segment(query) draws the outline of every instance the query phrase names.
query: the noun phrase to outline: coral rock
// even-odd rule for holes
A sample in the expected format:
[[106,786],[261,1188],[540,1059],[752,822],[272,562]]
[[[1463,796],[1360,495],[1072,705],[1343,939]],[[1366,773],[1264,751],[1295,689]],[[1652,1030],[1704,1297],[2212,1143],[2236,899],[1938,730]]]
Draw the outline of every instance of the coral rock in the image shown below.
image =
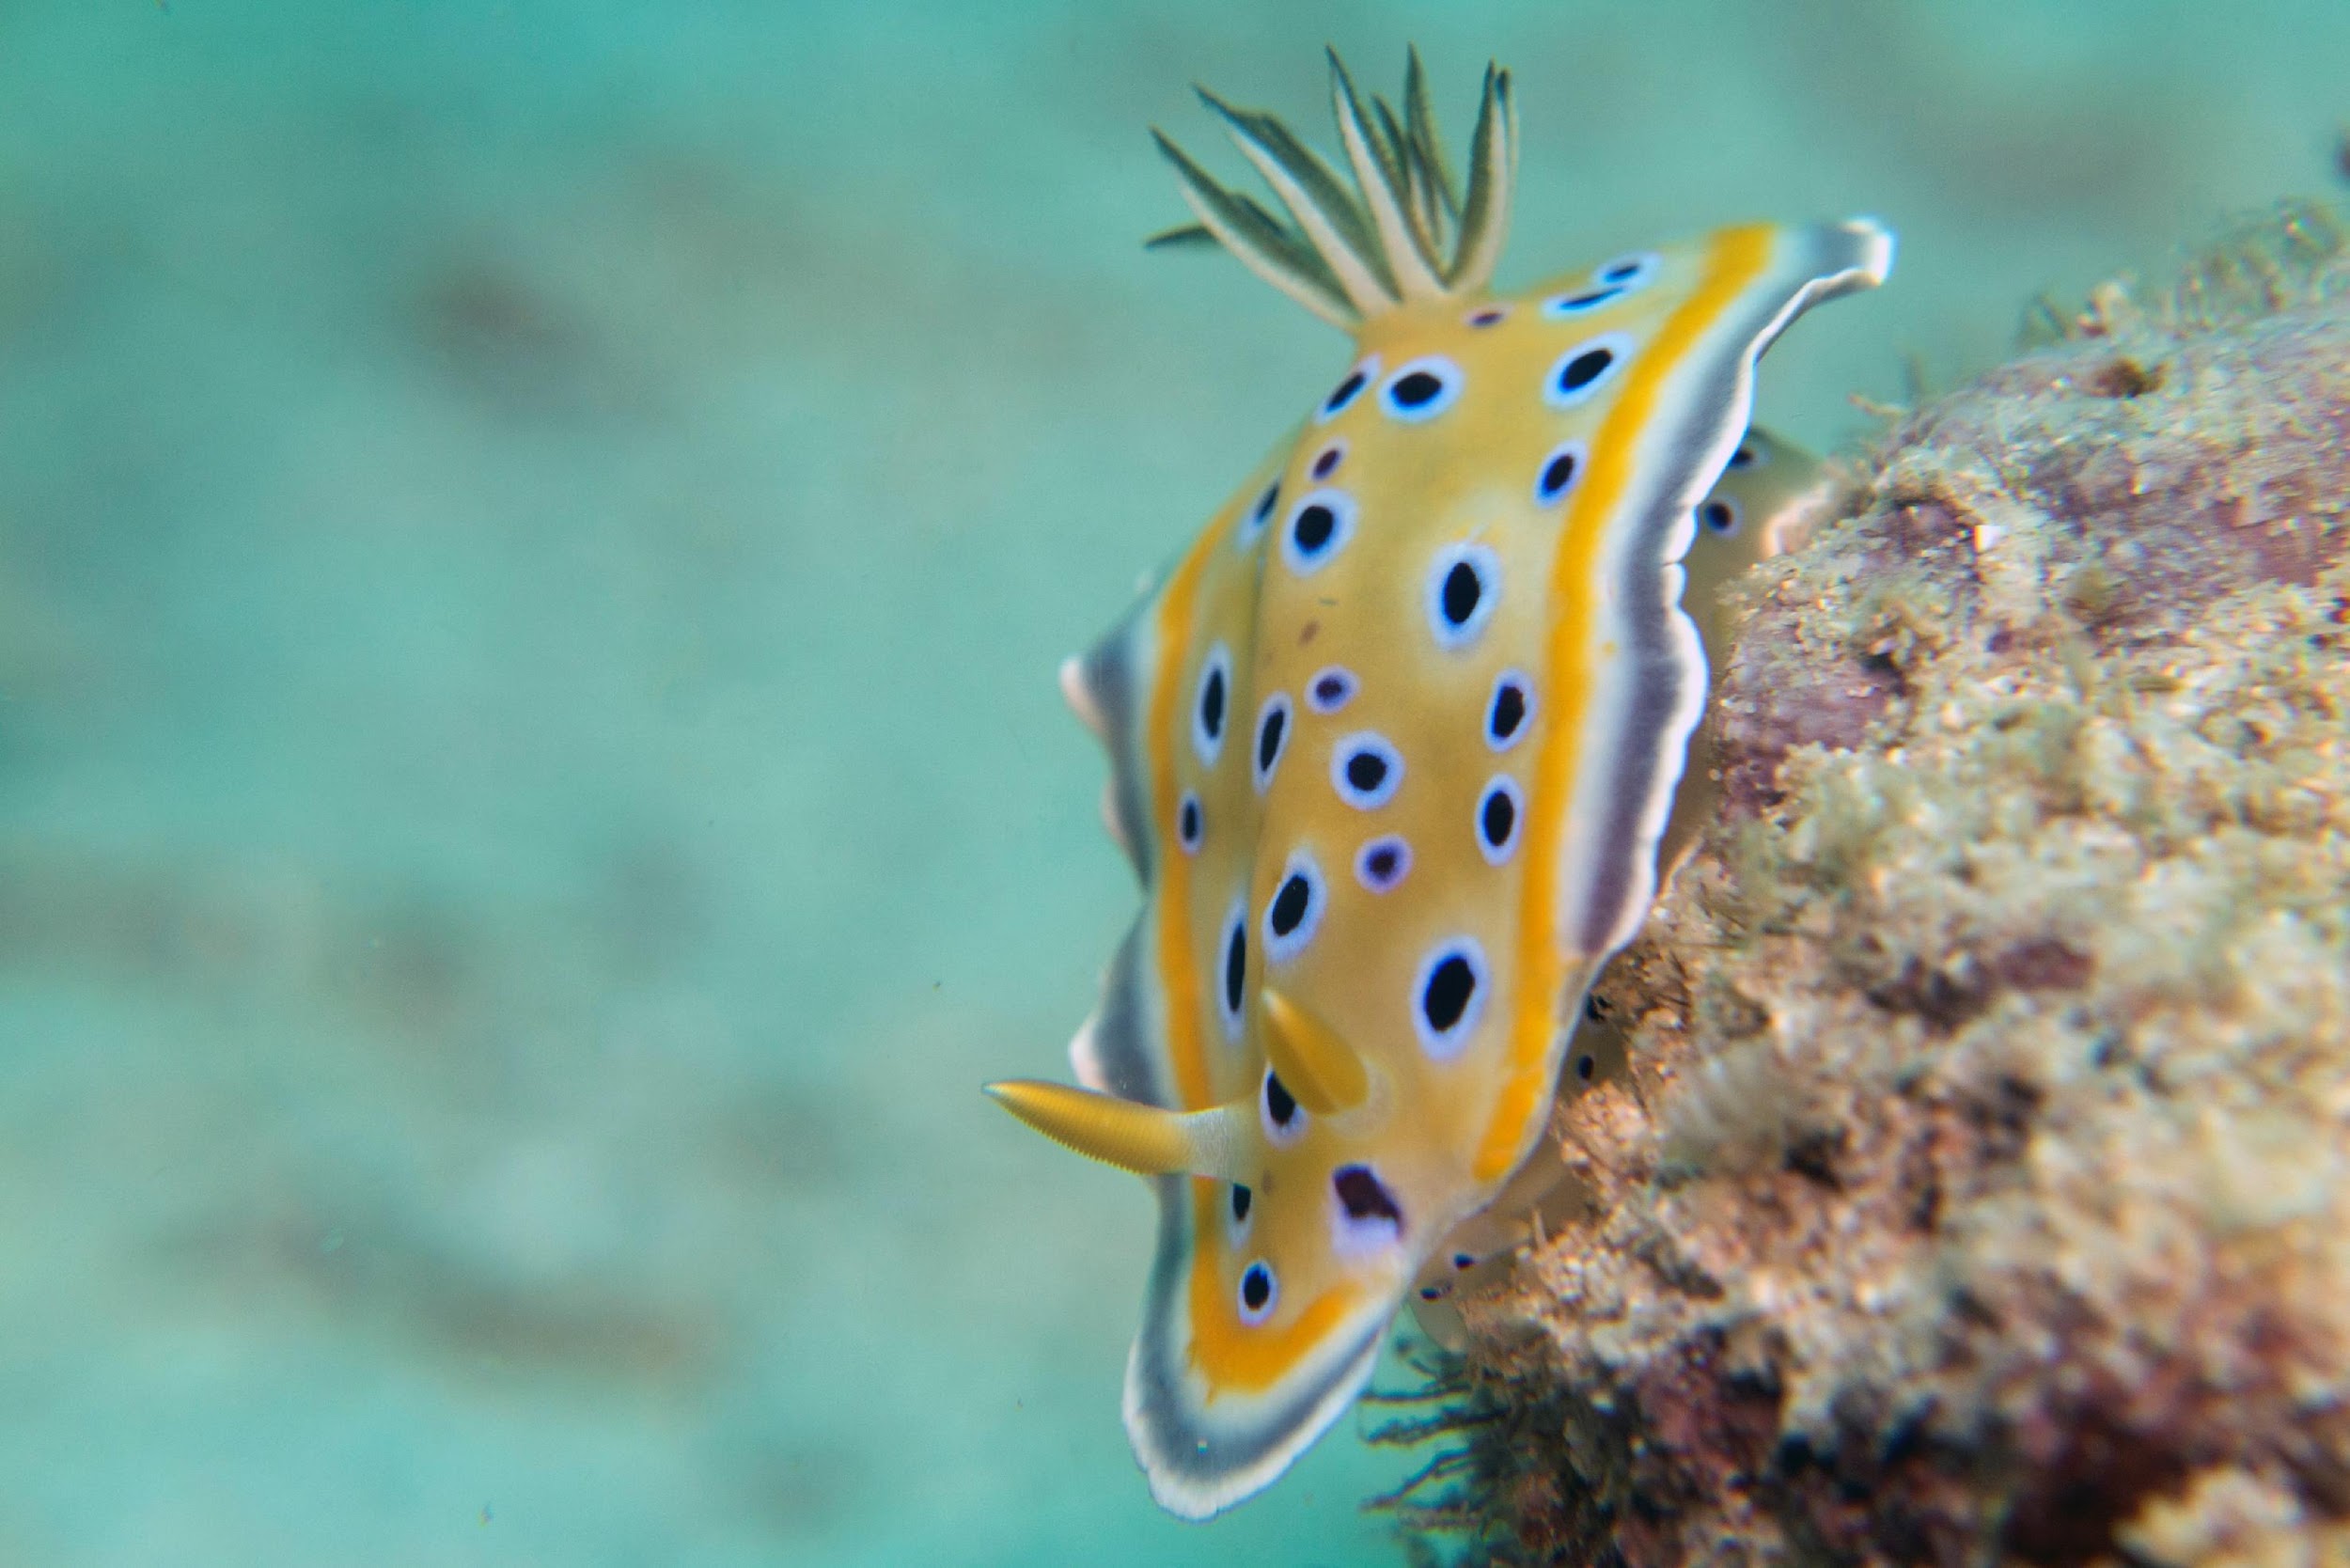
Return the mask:
[[1468,1525],[1478,1557],[1498,1562],[2113,1562],[2295,1561],[2339,1553],[2350,1491],[2350,305],[2315,284],[2246,309],[2138,311],[2112,294],[2072,335],[1907,417],[1806,545],[1739,586],[1752,608],[1715,718],[1726,808],[1600,989],[1631,1033],[1630,1073],[1562,1107],[1556,1131],[1595,1200],[1494,1293],[1467,1302],[1468,1446],[1428,1519]]

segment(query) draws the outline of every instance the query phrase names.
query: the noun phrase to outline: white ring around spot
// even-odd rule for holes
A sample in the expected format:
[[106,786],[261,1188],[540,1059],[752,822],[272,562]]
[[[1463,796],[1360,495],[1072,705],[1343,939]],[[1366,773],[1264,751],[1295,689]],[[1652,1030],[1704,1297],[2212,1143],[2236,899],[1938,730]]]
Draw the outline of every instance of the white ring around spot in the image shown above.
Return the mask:
[[[1350,541],[1355,528],[1356,506],[1353,497],[1342,491],[1324,487],[1298,498],[1281,529],[1280,549],[1284,564],[1297,576],[1308,576],[1326,565]],[[1328,509],[1332,518],[1331,533],[1322,545],[1308,554],[1302,550],[1295,536],[1298,521],[1308,510],[1317,506]]]
[[[1436,554],[1426,580],[1425,606],[1434,637],[1441,649],[1457,650],[1474,641],[1491,619],[1501,598],[1502,582],[1499,557],[1494,550],[1483,544],[1464,542],[1446,546]],[[1465,563],[1475,573],[1480,588],[1477,600],[1466,619],[1456,624],[1448,618],[1445,604],[1447,583],[1456,568]]]
[[[1482,949],[1473,937],[1460,936],[1442,943],[1429,953],[1418,969],[1409,996],[1411,1015],[1422,1047],[1433,1059],[1446,1062],[1459,1056],[1481,1020],[1490,977]],[[1429,984],[1438,968],[1454,956],[1467,963],[1474,981],[1466,1006],[1450,1027],[1438,1031],[1429,1020],[1422,1003]]]
[[[1322,871],[1310,853],[1302,848],[1290,855],[1261,916],[1261,934],[1268,965],[1285,964],[1304,949],[1317,931],[1326,906],[1326,890]],[[1307,888],[1307,907],[1297,925],[1284,935],[1273,930],[1273,915],[1281,894],[1292,878],[1302,879]]]
[[[1358,682],[1353,673],[1343,666],[1333,665],[1316,671],[1306,683],[1307,705],[1311,712],[1324,715],[1334,713],[1344,708],[1358,690]],[[1332,695],[1324,697],[1324,687],[1336,682]]]
[[[1358,852],[1355,861],[1355,877],[1366,889],[1374,893],[1384,893],[1398,886],[1411,870],[1412,854],[1408,840],[1400,836],[1388,835],[1366,842]],[[1384,881],[1375,877],[1371,870],[1370,862],[1374,854],[1383,850],[1392,850],[1395,855],[1394,870]]]
[[1293,1108],[1287,1125],[1274,1122],[1268,1102],[1269,1084],[1277,1076],[1268,1068],[1261,1079],[1257,1097],[1261,1127],[1268,1142],[1277,1150],[1292,1146],[1304,1134],[1308,1119],[1307,1111],[1292,1098]]
[[[1328,1186],[1332,1231],[1333,1250],[1340,1257],[1355,1260],[1375,1257],[1395,1246],[1401,1239],[1401,1221],[1382,1215],[1358,1219],[1350,1214],[1338,1191],[1333,1171],[1333,1181]],[[1362,1167],[1373,1182],[1379,1181],[1375,1169],[1366,1166]]]
[[[1396,794],[1403,776],[1404,761],[1401,753],[1385,736],[1365,729],[1343,736],[1333,747],[1330,765],[1332,785],[1341,800],[1359,810],[1374,810],[1387,804]],[[1386,767],[1378,786],[1368,790],[1357,788],[1347,773],[1347,763],[1359,753],[1376,756]]]
[[[1260,795],[1265,792],[1292,740],[1294,724],[1293,703],[1288,694],[1277,691],[1261,705],[1250,738],[1250,753],[1255,789]],[[1266,726],[1277,713],[1280,722],[1273,755],[1269,760],[1263,756],[1262,740]]]
[[[1277,1278],[1262,1260],[1255,1260],[1243,1272],[1243,1285],[1235,1295],[1235,1305],[1242,1322],[1251,1327],[1263,1324],[1272,1314],[1278,1302],[1279,1294]],[[1261,1306],[1252,1309],[1246,1304],[1245,1282],[1250,1272],[1261,1272],[1267,1283],[1267,1294]]]
[[1360,399],[1361,393],[1379,378],[1382,363],[1380,355],[1371,354],[1357,362],[1337,384],[1343,387],[1359,376],[1361,382],[1340,400],[1335,391],[1319,405],[1313,421],[1317,426],[1325,424],[1344,412]]
[[1221,929],[1214,953],[1212,985],[1227,1042],[1238,1043],[1243,1037],[1247,996],[1245,955],[1240,1004],[1232,1005],[1227,979],[1230,950],[1237,933],[1245,943],[1246,905],[1245,895],[1235,897]]
[[[1195,752],[1204,768],[1213,768],[1219,759],[1224,741],[1230,730],[1234,705],[1230,650],[1221,640],[1210,648],[1195,685],[1191,706],[1191,730]],[[1220,723],[1214,734],[1210,734],[1206,725],[1204,698],[1214,676],[1221,674]]]
[[1542,302],[1541,313],[1545,319],[1565,320],[1597,311],[1622,298],[1625,290],[1617,286],[1607,285],[1550,296]]
[[[1625,332],[1606,333],[1573,346],[1556,359],[1543,385],[1543,400],[1554,408],[1573,408],[1589,400],[1622,373],[1635,347],[1635,339]],[[1573,388],[1561,388],[1560,381],[1569,367],[1584,355],[1603,350],[1610,356],[1608,364],[1590,381]]]
[[1592,278],[1595,285],[1617,288],[1628,294],[1645,288],[1656,278],[1663,267],[1663,257],[1656,251],[1638,251],[1614,258],[1593,269]]
[[[1466,379],[1460,367],[1447,356],[1434,354],[1420,356],[1400,367],[1380,384],[1381,408],[1391,417],[1405,423],[1422,423],[1439,416],[1458,400]],[[1417,405],[1402,405],[1394,395],[1401,382],[1416,374],[1426,374],[1439,383],[1438,391],[1424,402]]]
[[1261,539],[1277,509],[1280,485],[1277,478],[1269,481],[1243,515],[1235,535],[1236,542],[1244,551],[1254,547]]
[[[1514,779],[1506,775],[1496,775],[1479,795],[1472,829],[1481,854],[1489,865],[1499,866],[1511,859],[1520,837],[1524,823],[1524,805],[1522,792]],[[1506,797],[1511,805],[1511,823],[1508,834],[1497,846],[1488,839],[1485,829],[1485,816],[1488,803],[1497,793]]]
[[[1581,439],[1562,443],[1547,453],[1537,470],[1533,489],[1533,498],[1537,508],[1547,508],[1558,504],[1580,478],[1588,463],[1588,447]],[[1554,465],[1562,458],[1570,460],[1572,465],[1565,480],[1555,489],[1549,487],[1548,478]]]
[[[1524,737],[1534,715],[1535,698],[1531,679],[1523,671],[1513,667],[1503,671],[1497,676],[1485,709],[1485,738],[1490,748],[1497,753],[1511,749]],[[1522,711],[1517,724],[1507,736],[1496,735],[1493,725],[1493,712],[1501,691],[1513,685],[1521,695]]]

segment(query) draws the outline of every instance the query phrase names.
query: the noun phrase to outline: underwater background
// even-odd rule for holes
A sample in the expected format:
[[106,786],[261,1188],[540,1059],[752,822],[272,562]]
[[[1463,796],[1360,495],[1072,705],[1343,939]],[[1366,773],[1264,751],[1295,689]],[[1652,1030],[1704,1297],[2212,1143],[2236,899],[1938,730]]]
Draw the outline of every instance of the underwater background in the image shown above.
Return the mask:
[[1506,285],[1732,217],[1880,215],[1903,239],[1891,286],[1812,323],[1765,363],[1762,416],[1816,447],[1877,429],[1846,394],[1892,403],[2005,356],[2029,300],[2163,259],[2229,213],[2336,181],[2350,8],[2337,4],[1104,5],[0,1],[0,1561],[45,1564],[1359,1563],[1395,1560],[1386,1523],[1356,1507],[1410,1466],[1345,1423],[1265,1497],[1204,1529],[1161,1516],[1128,1458],[1118,1398],[1151,1236],[1141,1184],[1069,1160],[982,1101],[983,1077],[1064,1074],[1063,1050],[1136,896],[1094,815],[1103,763],[1052,680],[1344,365],[1342,340],[1219,256],[1145,255],[1140,237],[1185,219],[1149,123],[1238,175],[1186,84],[1285,113],[1326,147],[1324,42],[1385,90],[1417,39],[1457,127],[1489,55],[1515,71],[1525,146]]

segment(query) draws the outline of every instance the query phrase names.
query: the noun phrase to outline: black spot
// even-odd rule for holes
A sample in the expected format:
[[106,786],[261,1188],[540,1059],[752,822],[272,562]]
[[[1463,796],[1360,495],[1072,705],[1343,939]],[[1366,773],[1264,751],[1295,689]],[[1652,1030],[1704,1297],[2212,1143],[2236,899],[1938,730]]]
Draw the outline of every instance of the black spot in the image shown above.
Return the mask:
[[1262,1263],[1252,1263],[1244,1274],[1241,1288],[1242,1300],[1246,1308],[1251,1312],[1262,1309],[1270,1299],[1272,1293],[1272,1278],[1270,1273]]
[[1578,1057],[1575,1063],[1575,1070],[1578,1079],[1588,1082],[1593,1078],[1596,1069],[1596,1058],[1588,1053]]
[[1446,956],[1432,971],[1421,998],[1423,1014],[1431,1028],[1441,1034],[1457,1025],[1465,1014],[1478,984],[1475,972],[1465,956],[1456,953]]
[[1496,307],[1489,307],[1480,310],[1471,315],[1468,320],[1468,324],[1477,328],[1488,327],[1498,323],[1505,317],[1506,311]]
[[1303,874],[1292,872],[1283,883],[1276,894],[1269,915],[1270,928],[1276,936],[1286,937],[1297,929],[1305,918],[1311,902],[1311,886]]
[[1423,1300],[1434,1302],[1441,1298],[1444,1294],[1442,1287],[1430,1286],[1421,1288],[1418,1294]]
[[1538,484],[1544,501],[1555,499],[1570,485],[1575,472],[1576,459],[1573,452],[1562,452],[1552,458],[1543,470]]
[[1260,775],[1269,774],[1279,756],[1286,727],[1287,710],[1285,706],[1275,706],[1266,712],[1261,720],[1257,747],[1257,765]]
[[1311,476],[1317,479],[1325,478],[1336,470],[1343,457],[1343,447],[1333,446],[1320,452],[1311,467]]
[[1737,447],[1729,461],[1728,466],[1735,470],[1752,466],[1758,456],[1752,447],[1743,444]]
[[1606,999],[1594,992],[1587,996],[1584,1008],[1587,1018],[1594,1022],[1603,1022],[1611,1012],[1612,1009]]
[[1706,502],[1700,510],[1700,515],[1707,527],[1717,532],[1728,532],[1734,526],[1736,519],[1734,510],[1728,502],[1720,499],[1714,499]]
[[1224,983],[1226,1009],[1228,1012],[1236,1013],[1240,1011],[1244,997],[1246,948],[1245,926],[1237,924],[1233,927],[1228,945],[1224,968]]
[[1302,510],[1295,520],[1292,535],[1298,553],[1307,556],[1317,554],[1328,544],[1337,530],[1337,517],[1328,506],[1317,503]]
[[1605,287],[1564,298],[1558,302],[1557,308],[1563,313],[1574,313],[1590,310],[1617,297],[1623,291],[1620,287]]
[[1480,830],[1487,843],[1497,850],[1508,843],[1515,826],[1515,805],[1507,790],[1496,787],[1488,792],[1480,808]]
[[1475,613],[1482,594],[1483,584],[1476,569],[1469,561],[1455,562],[1448,572],[1443,584],[1440,604],[1444,618],[1453,627],[1465,626]]
[[1389,395],[1397,405],[1409,409],[1420,408],[1434,399],[1444,390],[1444,384],[1437,376],[1426,370],[1414,370],[1399,378],[1389,390]]
[[1350,404],[1365,385],[1365,375],[1358,370],[1349,374],[1333,391],[1325,400],[1324,407],[1324,415],[1334,415]]
[[1393,1198],[1371,1168],[1360,1164],[1339,1168],[1333,1174],[1333,1185],[1349,1218],[1356,1220],[1384,1218],[1401,1227],[1402,1214]]
[[1604,280],[1609,283],[1622,283],[1637,275],[1641,269],[1641,262],[1637,259],[1628,259],[1611,265],[1601,274]]
[[1558,377],[1558,389],[1562,394],[1575,393],[1589,386],[1606,373],[1615,360],[1613,350],[1602,347],[1590,349],[1575,356],[1563,367]]
[[1235,1223],[1244,1222],[1247,1218],[1252,1203],[1252,1192],[1247,1186],[1236,1184],[1231,1187],[1230,1199],[1231,1215]]
[[1400,872],[1402,862],[1402,850],[1394,843],[1380,843],[1370,849],[1364,858],[1364,869],[1373,882],[1383,886],[1392,882]]
[[1344,676],[1335,673],[1322,675],[1313,685],[1313,698],[1318,704],[1325,708],[1333,708],[1343,702],[1350,693],[1349,682]]
[[1515,682],[1506,680],[1497,685],[1490,708],[1488,721],[1488,735],[1496,742],[1506,742],[1515,734],[1525,719],[1527,710],[1526,696],[1523,688]]
[[1375,792],[1387,777],[1389,766],[1386,759],[1376,752],[1365,749],[1356,751],[1349,757],[1345,765],[1345,776],[1350,785],[1358,792],[1368,794]]
[[1219,667],[1211,670],[1203,686],[1200,700],[1200,714],[1203,731],[1212,742],[1220,739],[1223,729],[1227,697],[1224,671]]
[[1287,1129],[1296,1115],[1298,1106],[1293,1097],[1275,1074],[1268,1072],[1264,1083],[1264,1095],[1267,1113],[1276,1127]]
[[1252,511],[1251,520],[1253,525],[1261,526],[1270,517],[1277,506],[1279,495],[1279,485],[1277,479],[1265,489]]
[[1197,797],[1188,794],[1183,799],[1179,811],[1179,832],[1182,843],[1187,847],[1197,847],[1202,839],[1204,827],[1201,805]]
[[1456,1252],[1451,1258],[1452,1265],[1456,1271],[1465,1271],[1474,1266],[1476,1261],[1473,1255],[1464,1252]]

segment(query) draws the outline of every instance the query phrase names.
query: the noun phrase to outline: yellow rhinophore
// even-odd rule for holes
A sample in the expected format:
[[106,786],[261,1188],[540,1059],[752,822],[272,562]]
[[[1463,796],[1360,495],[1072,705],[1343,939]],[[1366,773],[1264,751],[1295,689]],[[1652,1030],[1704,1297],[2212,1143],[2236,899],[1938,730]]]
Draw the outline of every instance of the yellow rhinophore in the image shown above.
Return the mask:
[[[1803,459],[1747,431],[1755,358],[1808,305],[1883,280],[1892,242],[1876,224],[1745,225],[1573,270],[1514,295],[1490,290],[1509,215],[1517,135],[1508,73],[1488,69],[1463,185],[1441,146],[1415,56],[1401,107],[1361,98],[1332,58],[1342,174],[1272,118],[1207,99],[1281,210],[1229,191],[1162,136],[1198,224],[1162,241],[1211,240],[1355,341],[1349,365],[1120,626],[1063,673],[1064,692],[1113,760],[1104,814],[1144,883],[1144,906],[1071,1054],[1083,1090],[1025,1081],[992,1088],[1013,1113],[1070,1147],[1150,1177],[1160,1198],[1160,1236],[1125,1387],[1125,1426],[1159,1501],[1201,1518],[1262,1489],[1344,1410],[1369,1374],[1390,1320],[1455,1236],[1489,1248],[1541,1170],[1509,1184],[1543,1134],[1566,1046],[1594,969],[1637,929],[1656,887],[1659,850],[1707,689],[1715,585],[1754,557]],[[1742,442],[1767,461],[1731,470]]]

